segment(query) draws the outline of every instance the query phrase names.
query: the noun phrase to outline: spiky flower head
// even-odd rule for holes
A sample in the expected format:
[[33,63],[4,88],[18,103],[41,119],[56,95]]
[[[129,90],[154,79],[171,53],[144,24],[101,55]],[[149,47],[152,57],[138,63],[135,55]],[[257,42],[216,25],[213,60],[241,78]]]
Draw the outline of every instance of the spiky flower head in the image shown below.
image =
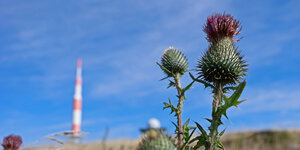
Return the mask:
[[166,49],[161,59],[162,66],[168,70],[164,70],[164,71],[168,76],[169,77],[173,76],[174,74],[178,74],[182,75],[183,74],[187,71],[188,67],[188,61],[186,57],[181,51],[173,47],[170,47]]
[[225,14],[225,12],[222,16],[222,14],[216,14],[208,17],[205,25],[203,30],[207,35],[207,39],[209,42],[213,42],[219,39],[220,38],[227,37],[231,38],[231,39],[239,34],[241,30],[239,27],[240,25],[239,21],[233,18],[234,17],[229,14]]
[[159,136],[159,132],[158,131],[154,129],[150,129],[148,132],[148,134],[149,138],[154,139],[158,137]]
[[204,30],[207,34],[207,39],[210,43],[208,50],[204,53],[202,57],[199,61],[197,67],[200,75],[205,81],[215,83],[219,83],[223,85],[230,84],[235,84],[239,80],[243,78],[246,74],[247,69],[246,68],[247,64],[240,52],[236,49],[232,39],[235,36],[241,32],[238,29],[239,25],[239,21],[235,20],[231,15],[227,14],[220,15],[219,13],[208,18]]
[[[157,130],[152,130],[151,133],[150,133],[144,137],[143,138],[141,142],[140,142],[138,147],[137,150],[177,150],[173,140],[172,141],[171,137],[164,135]],[[156,132],[155,136],[151,135],[154,133],[152,132]]]
[[18,150],[20,147],[22,143],[22,138],[20,136],[11,134],[11,135],[8,136],[3,139],[3,141],[2,145],[4,149],[5,150]]

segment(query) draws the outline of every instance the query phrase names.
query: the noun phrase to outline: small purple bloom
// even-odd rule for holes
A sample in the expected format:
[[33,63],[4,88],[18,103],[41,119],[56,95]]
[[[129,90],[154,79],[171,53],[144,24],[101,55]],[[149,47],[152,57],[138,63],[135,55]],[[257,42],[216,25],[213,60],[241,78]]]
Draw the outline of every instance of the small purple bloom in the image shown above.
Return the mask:
[[4,150],[18,150],[20,147],[22,143],[22,138],[20,136],[11,134],[11,135],[8,136],[3,139],[3,141],[2,145],[4,148]]
[[[219,14],[217,14],[210,16],[207,18],[207,22],[204,27],[204,31],[207,35],[207,40],[210,42],[212,42],[220,38],[226,37],[230,37],[231,39],[236,36],[240,33],[241,29],[239,29],[240,24],[238,20],[234,19],[230,14],[226,14],[224,13],[223,15]],[[233,41],[237,41],[240,39],[235,39],[237,40],[233,40]]]

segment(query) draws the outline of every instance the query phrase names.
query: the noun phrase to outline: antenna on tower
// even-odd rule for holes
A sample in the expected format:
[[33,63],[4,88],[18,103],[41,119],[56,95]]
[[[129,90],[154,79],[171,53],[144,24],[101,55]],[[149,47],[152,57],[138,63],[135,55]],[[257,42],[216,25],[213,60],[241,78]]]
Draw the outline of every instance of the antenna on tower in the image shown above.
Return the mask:
[[82,61],[79,57],[77,61],[76,77],[75,88],[75,92],[73,102],[73,111],[72,130],[70,131],[64,131],[50,134],[46,136],[45,137],[45,138],[56,142],[60,144],[64,144],[64,141],[58,138],[62,136],[67,137],[70,141],[68,142],[78,143],[81,138],[88,133],[84,132],[81,131],[82,113]]
[[77,61],[76,79],[75,86],[75,92],[73,102],[73,122],[72,126],[73,136],[72,134],[73,139],[78,139],[80,138],[82,117],[82,60],[79,58]]

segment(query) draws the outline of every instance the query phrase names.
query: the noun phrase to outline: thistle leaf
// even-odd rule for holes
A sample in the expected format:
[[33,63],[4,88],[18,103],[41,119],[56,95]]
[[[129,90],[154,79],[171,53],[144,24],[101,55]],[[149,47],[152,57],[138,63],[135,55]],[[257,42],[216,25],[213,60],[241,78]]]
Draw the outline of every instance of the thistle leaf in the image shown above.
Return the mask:
[[183,148],[188,144],[189,144],[191,138],[196,129],[197,128],[194,128],[190,135],[186,138],[185,137],[185,142],[182,147]]
[[167,108],[170,108],[171,110],[170,114],[173,114],[171,113],[175,112],[175,115],[173,116],[177,116],[178,107],[177,109],[172,103],[169,97],[169,103],[165,102],[162,103],[166,106],[163,107],[163,110]]
[[237,106],[238,104],[238,100],[243,91],[246,84],[246,81],[245,81],[241,83],[240,83],[238,87],[237,87],[235,92],[234,92],[230,98],[230,102],[231,101],[233,105]]
[[160,80],[163,80],[169,77],[175,77],[175,74],[170,71],[162,65],[157,62],[156,61],[157,66],[158,64],[160,68],[167,74],[168,74],[168,76]]
[[229,120],[229,116],[228,118],[227,113],[226,111],[222,114],[227,118],[225,119]]
[[221,136],[225,133],[226,127],[225,129],[221,131],[219,135]]
[[241,103],[247,99],[239,101],[238,100],[239,98],[242,93],[244,88],[246,84],[246,81],[244,81],[238,85],[235,90],[235,91],[229,98],[224,95],[223,96],[225,103],[225,104],[220,107],[217,112],[218,115],[223,115],[228,119],[227,115],[226,114],[227,109],[228,109],[233,106],[237,106],[236,107]]
[[207,139],[202,135],[196,137],[190,141],[190,144],[196,141],[197,140],[198,141],[196,145],[195,145],[193,149],[195,149],[195,150],[200,148],[201,147],[206,145],[207,143]]
[[208,136],[206,132],[201,125],[196,122],[194,123],[198,126],[197,127],[200,131],[202,135],[205,139],[208,139]]
[[237,108],[239,104],[247,100],[249,98],[246,98],[246,99],[238,101],[237,103],[237,107],[236,105]]
[[189,119],[184,123],[183,128],[183,136],[184,134],[183,138],[185,139],[185,142],[188,142],[190,139],[191,134],[193,134],[193,131],[190,135],[190,131],[189,133],[190,130],[195,130],[196,128],[197,127],[188,126],[190,119]]
[[190,118],[184,123],[183,127],[187,127],[188,123],[189,125]]
[[211,123],[212,121],[212,120],[208,118],[204,118]]
[[196,81],[200,83],[204,84],[205,88],[209,87],[213,89],[215,88],[213,85],[203,80],[199,79],[199,77],[195,78],[190,72],[189,74],[193,81]]
[[231,90],[235,90],[237,88],[232,86],[228,86],[226,87],[225,87],[222,89],[223,93],[226,93]]
[[175,86],[175,82],[174,82],[170,80],[169,79],[169,84],[167,88],[169,88],[173,86]]
[[160,81],[162,81],[170,77],[167,77],[169,76],[165,77],[159,80]]
[[190,84],[185,87],[186,88],[181,89],[181,92],[184,93],[191,88],[191,87],[195,81],[194,79]]
[[[189,74],[192,79],[192,80],[195,80],[196,78],[189,72]],[[197,79],[198,79],[198,78]]]
[[178,127],[177,124],[172,121],[171,121],[174,126],[175,126],[177,131],[178,131]]
[[218,148],[222,149],[223,150],[224,150],[224,145],[219,141],[217,144]]

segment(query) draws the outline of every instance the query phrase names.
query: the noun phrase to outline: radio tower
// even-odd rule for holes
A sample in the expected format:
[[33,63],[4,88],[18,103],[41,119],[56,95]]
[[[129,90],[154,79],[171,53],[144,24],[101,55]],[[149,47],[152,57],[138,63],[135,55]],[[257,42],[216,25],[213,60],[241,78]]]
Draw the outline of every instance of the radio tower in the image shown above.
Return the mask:
[[75,87],[75,91],[73,103],[73,118],[72,131],[74,131],[73,136],[75,138],[79,138],[80,136],[81,129],[82,111],[82,60],[79,58],[77,61],[76,79]]

